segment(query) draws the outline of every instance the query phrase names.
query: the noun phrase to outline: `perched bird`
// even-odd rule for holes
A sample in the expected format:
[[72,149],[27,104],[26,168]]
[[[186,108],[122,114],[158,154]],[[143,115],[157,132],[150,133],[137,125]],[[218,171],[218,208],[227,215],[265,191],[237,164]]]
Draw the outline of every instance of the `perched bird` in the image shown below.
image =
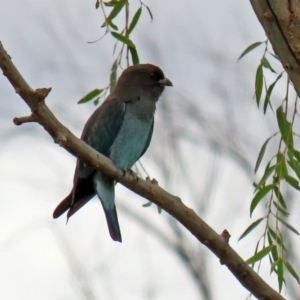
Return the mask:
[[[171,81],[165,77],[162,71],[159,67],[149,64],[140,64],[125,69],[119,78],[113,91],[102,104],[91,116],[84,127],[81,139],[97,151],[101,153],[112,160],[118,169],[127,170],[131,169],[135,163],[146,151],[150,143],[153,131],[156,104],[165,86],[172,86]],[[111,238],[116,241],[122,242],[115,203],[114,180],[108,177],[100,171],[77,160],[73,183],[73,187],[69,195],[58,205],[53,214],[54,219],[58,217],[68,210],[67,219],[71,216],[97,194],[102,204],[105,214]]]

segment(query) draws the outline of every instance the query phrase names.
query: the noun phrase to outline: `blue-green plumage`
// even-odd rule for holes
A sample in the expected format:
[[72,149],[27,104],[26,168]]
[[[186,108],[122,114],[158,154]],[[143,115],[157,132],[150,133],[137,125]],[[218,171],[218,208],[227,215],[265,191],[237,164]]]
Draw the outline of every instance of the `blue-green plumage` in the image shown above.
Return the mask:
[[[110,158],[119,169],[131,169],[134,164],[146,151],[150,143],[152,135],[154,122],[154,114],[157,101],[164,88],[165,85],[172,85],[159,68],[149,64],[130,67],[123,72],[118,81],[114,90],[97,110],[92,115],[87,122],[84,128],[81,139],[97,151]],[[113,240],[121,242],[121,236],[115,204],[114,185],[114,181],[101,172],[101,171],[89,166],[78,160],[77,163],[74,178],[74,185],[71,192],[58,206],[52,215],[56,218],[68,210],[68,218],[91,199],[96,193],[102,204],[105,214],[110,234]]]

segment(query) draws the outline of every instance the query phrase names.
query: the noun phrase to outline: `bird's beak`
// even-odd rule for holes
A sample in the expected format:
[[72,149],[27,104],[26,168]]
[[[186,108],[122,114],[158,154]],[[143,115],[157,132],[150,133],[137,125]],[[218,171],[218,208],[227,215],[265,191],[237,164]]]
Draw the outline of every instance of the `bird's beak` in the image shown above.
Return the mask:
[[159,80],[159,82],[161,85],[168,86],[173,86],[172,82],[167,78],[162,78],[164,79]]

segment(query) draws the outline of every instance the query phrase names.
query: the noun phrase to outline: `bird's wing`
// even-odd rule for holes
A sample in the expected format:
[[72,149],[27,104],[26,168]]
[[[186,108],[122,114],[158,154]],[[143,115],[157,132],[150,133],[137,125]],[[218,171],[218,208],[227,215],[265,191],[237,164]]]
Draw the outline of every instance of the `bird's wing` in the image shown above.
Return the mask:
[[[125,103],[117,98],[111,98],[113,99],[106,100],[91,116],[84,127],[81,139],[94,149],[99,152],[108,157],[110,148],[114,141],[122,124],[125,111]],[[77,193],[77,189],[81,190],[82,187],[88,185],[87,189],[92,190],[92,175],[95,170],[93,168],[78,160],[78,161],[74,177],[74,184],[75,192],[74,199],[78,198]]]
[[110,147],[113,143],[122,124],[124,116],[125,110],[125,103],[117,98],[112,98],[114,99],[107,100],[95,111],[87,122],[84,128],[81,139],[83,140],[93,148],[104,155],[108,156]]
[[[125,103],[122,101],[115,98],[110,98],[105,101],[92,115],[87,122],[84,128],[81,139],[97,151],[106,156],[109,156],[109,150],[115,139],[122,124],[125,108]],[[92,198],[95,194],[93,186],[93,177],[95,169],[78,160],[76,166],[73,183],[74,185],[71,192],[57,207],[53,214],[55,219],[69,209],[68,218],[72,215]]]
[[[97,151],[108,157],[110,149],[115,139],[122,124],[125,111],[125,104],[123,101],[113,98],[114,99],[107,100],[93,113],[87,122],[84,128],[81,138],[84,141],[90,146]],[[83,163],[79,162],[77,166],[78,170],[76,175],[80,178],[86,178],[90,176],[95,170]]]

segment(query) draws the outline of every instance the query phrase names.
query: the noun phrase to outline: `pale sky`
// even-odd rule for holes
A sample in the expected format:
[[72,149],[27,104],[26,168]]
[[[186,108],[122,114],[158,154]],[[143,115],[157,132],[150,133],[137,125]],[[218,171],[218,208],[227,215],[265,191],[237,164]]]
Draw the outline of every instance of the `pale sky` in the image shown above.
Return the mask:
[[[220,234],[225,228],[231,233],[230,245],[246,260],[253,254],[259,232],[238,243],[238,238],[248,225],[263,214],[263,206],[250,220],[249,208],[253,190],[252,183],[256,178],[249,168],[253,169],[261,145],[277,129],[270,113],[267,118],[257,109],[253,99],[255,70],[262,53],[259,49],[238,63],[237,58],[248,45],[266,38],[248,1],[233,0],[227,1],[154,1],[146,2],[151,7],[154,18],[152,24],[145,9],[132,38],[138,47],[141,62],[148,62],[159,65],[174,84],[173,88],[165,90],[164,96],[158,104],[153,141],[142,162],[149,173],[159,181],[160,185],[181,198],[189,206],[196,209],[193,197],[205,202],[207,178],[212,175],[215,184],[210,193],[211,200],[205,206],[200,216]],[[36,124],[26,124],[16,128],[12,122],[13,117],[28,115],[28,108],[14,91],[6,78],[0,76],[1,108],[0,195],[1,202],[0,223],[0,298],[5,300],[26,299],[34,300],[95,299],[153,299],[158,300],[201,299],[194,282],[177,256],[147,228],[137,222],[119,206],[119,218],[123,239],[123,244],[115,243],[109,237],[103,212],[98,199],[92,200],[66,224],[65,216],[53,221],[52,213],[56,205],[70,192],[76,159],[54,143],[45,131]],[[94,104],[76,105],[77,101],[89,91],[106,85],[112,60],[113,39],[109,36],[94,44],[86,43],[98,39],[103,33],[101,12],[94,9],[94,1],[38,1],[2,0],[0,4],[0,39],[21,73],[33,88],[52,87],[47,103],[56,116],[74,133],[79,136],[84,124],[94,109]],[[186,244],[206,262],[213,299],[238,300],[247,298],[248,293],[214,255],[183,230]],[[161,230],[170,240],[174,239],[170,218],[165,212],[159,216],[154,205],[148,209],[141,207],[145,200],[118,185],[116,189],[116,200],[135,214]],[[177,146],[185,158],[185,169],[190,179],[186,180],[195,187],[194,193],[187,186],[173,153],[166,153],[164,162],[169,168],[167,172],[161,169],[158,160],[163,153],[164,138],[170,127],[189,132],[197,144],[178,142]],[[226,150],[217,156],[206,135],[211,130]],[[186,97],[200,110],[195,112],[195,119],[183,118]],[[226,152],[231,146],[242,156],[246,157],[249,165],[243,168]],[[261,268],[262,277],[277,290],[276,277],[269,275],[269,265],[266,261]],[[223,142],[224,133],[231,125],[235,132]],[[170,107],[172,122],[167,122],[163,110]],[[197,119],[207,121],[200,132],[196,124]],[[133,13],[139,2],[137,1],[130,5]],[[196,117],[200,111],[204,119]]]

